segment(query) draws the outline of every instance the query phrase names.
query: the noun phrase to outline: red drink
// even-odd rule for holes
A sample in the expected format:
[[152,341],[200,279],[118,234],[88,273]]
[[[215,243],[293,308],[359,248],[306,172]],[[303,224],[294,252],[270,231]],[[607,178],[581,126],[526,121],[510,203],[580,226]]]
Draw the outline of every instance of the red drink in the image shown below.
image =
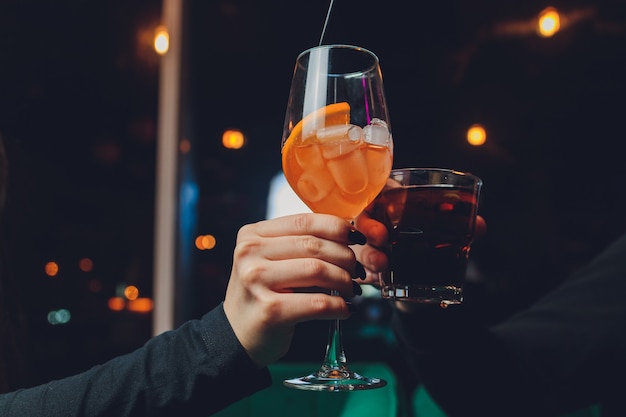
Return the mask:
[[389,275],[382,280],[382,295],[386,298],[404,299],[409,301],[451,304],[459,304],[462,300],[462,290],[465,278],[469,252],[474,230],[480,184],[468,186],[447,184],[406,185],[384,190],[374,202],[372,216],[387,227],[389,234]]

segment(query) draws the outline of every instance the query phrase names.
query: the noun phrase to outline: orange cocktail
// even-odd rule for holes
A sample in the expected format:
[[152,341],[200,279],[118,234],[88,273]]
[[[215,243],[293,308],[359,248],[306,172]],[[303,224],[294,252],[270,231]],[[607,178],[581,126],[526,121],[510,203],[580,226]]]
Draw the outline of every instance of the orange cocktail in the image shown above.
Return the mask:
[[367,126],[362,127],[350,124],[350,107],[346,102],[329,105],[319,109],[304,118],[292,130],[283,147],[282,162],[284,174],[291,187],[313,212],[333,214],[350,220],[356,217],[379,193],[387,181],[392,165],[392,141],[386,122],[374,118]]

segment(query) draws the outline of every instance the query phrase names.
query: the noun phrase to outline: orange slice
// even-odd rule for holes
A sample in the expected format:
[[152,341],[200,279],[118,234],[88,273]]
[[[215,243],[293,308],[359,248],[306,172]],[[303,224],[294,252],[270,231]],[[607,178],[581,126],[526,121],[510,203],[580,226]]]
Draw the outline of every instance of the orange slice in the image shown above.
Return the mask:
[[302,138],[303,129],[320,128],[327,126],[348,124],[350,120],[350,105],[346,102],[340,102],[327,105],[314,111],[307,115],[295,125],[283,146],[282,151],[282,158],[283,170],[286,166],[286,161],[292,146],[298,138]]

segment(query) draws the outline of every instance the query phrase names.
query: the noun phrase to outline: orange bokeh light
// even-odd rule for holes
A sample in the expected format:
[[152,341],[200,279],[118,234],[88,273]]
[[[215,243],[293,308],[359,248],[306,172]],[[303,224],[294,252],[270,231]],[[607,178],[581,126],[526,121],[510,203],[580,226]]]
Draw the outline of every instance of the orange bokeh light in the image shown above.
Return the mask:
[[53,261],[46,263],[44,270],[45,268],[45,272],[48,276],[53,277],[57,275],[59,271],[59,267],[57,263]]
[[134,312],[145,313],[149,312],[153,310],[153,299],[145,297],[141,297],[131,301],[128,304],[128,310]]
[[124,288],[124,296],[129,300],[136,300],[139,296],[139,289],[135,286],[131,285]]
[[110,310],[117,311],[122,311],[125,307],[125,302],[124,298],[120,297],[110,297],[108,301],[108,306]]
[[79,266],[80,270],[84,272],[88,272],[92,271],[93,267],[93,262],[91,259],[87,258],[82,258],[79,262]]
[[222,136],[222,142],[224,147],[228,149],[239,149],[243,147],[245,143],[245,137],[243,133],[239,130],[233,129],[229,129],[224,132]]
[[208,250],[213,249],[216,245],[216,239],[213,235],[207,234],[209,235],[201,235],[196,238],[195,243],[196,247],[201,250]]
[[179,144],[179,149],[182,154],[188,154],[191,149],[191,142],[188,140],[190,139],[182,139]]

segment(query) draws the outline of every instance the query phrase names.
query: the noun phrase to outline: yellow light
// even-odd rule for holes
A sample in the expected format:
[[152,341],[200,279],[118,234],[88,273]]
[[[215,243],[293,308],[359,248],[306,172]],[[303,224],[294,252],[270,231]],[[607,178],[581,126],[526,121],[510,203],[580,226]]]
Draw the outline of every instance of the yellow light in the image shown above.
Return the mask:
[[467,139],[468,143],[474,146],[479,146],[483,145],[486,141],[486,132],[483,126],[479,124],[474,124],[468,129],[467,134]]
[[169,48],[169,34],[167,30],[164,26],[160,26],[155,30],[154,43],[154,48],[156,52],[160,55],[166,54]]
[[539,14],[537,30],[540,36],[546,37],[550,37],[554,35],[560,28],[560,18],[559,14],[555,8],[551,7],[548,7],[543,10]]
[[137,299],[139,295],[139,291],[137,287],[132,285],[128,286],[124,289],[124,296],[129,300],[135,300]]
[[225,131],[222,136],[222,142],[224,147],[228,149],[238,149],[242,148],[245,143],[245,138],[242,132],[234,129],[230,129]]
[[59,270],[59,265],[55,262],[51,261],[46,264],[44,270],[45,268],[45,272],[48,276],[53,277],[57,275]]
[[196,238],[195,243],[196,247],[201,250],[209,250],[214,248],[216,244],[216,238],[212,235],[208,234],[210,235],[201,235]]

